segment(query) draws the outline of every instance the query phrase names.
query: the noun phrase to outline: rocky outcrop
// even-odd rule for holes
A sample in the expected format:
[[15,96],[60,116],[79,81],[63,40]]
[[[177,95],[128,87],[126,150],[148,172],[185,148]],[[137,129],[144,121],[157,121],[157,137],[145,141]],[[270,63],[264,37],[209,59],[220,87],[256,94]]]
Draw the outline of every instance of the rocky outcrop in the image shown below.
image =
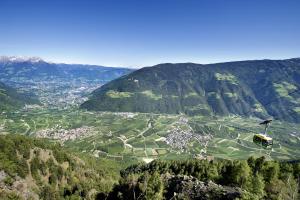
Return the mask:
[[165,195],[166,199],[172,199],[170,198],[181,199],[186,199],[209,200],[232,200],[241,197],[242,193],[242,189],[235,187],[231,187],[219,185],[211,181],[207,182],[203,182],[194,177],[190,176],[183,176],[165,175],[166,183],[166,189],[167,193]]

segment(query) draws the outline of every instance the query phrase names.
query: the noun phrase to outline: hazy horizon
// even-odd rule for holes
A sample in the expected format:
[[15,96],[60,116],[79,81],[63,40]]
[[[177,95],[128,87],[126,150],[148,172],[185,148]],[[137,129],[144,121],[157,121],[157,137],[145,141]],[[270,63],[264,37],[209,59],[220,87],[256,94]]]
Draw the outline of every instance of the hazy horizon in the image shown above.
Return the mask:
[[235,60],[231,60],[215,62],[206,63],[188,62],[190,61],[182,62],[165,62],[157,63],[152,65],[140,66],[109,66],[101,64],[82,63],[78,63],[59,61],[58,62],[54,61],[45,59],[43,57],[37,56],[29,56],[11,55],[0,55],[0,59],[2,57],[17,57],[30,59],[31,58],[39,58],[44,61],[49,63],[62,64],[68,64],[73,65],[71,64],[78,65],[92,65],[105,67],[120,68],[139,69],[143,68],[144,67],[149,67],[161,64],[169,63],[174,64],[185,63],[189,63],[200,64],[204,65],[211,64],[223,63],[232,62],[236,62],[260,60],[283,60],[300,58],[300,56],[296,57],[286,58],[278,58],[274,59],[270,58],[252,59]]
[[157,63],[152,65],[140,66],[109,66],[101,64],[80,63],[78,63],[59,61],[58,62],[50,60],[44,59],[43,57],[37,56],[31,56],[13,55],[0,55],[0,59],[2,57],[17,57],[27,59],[34,58],[38,58],[44,61],[49,63],[62,64],[87,65],[91,65],[107,67],[120,68],[139,69],[145,67],[149,67],[161,64],[169,63],[173,64],[186,63],[203,64],[201,65],[213,64],[222,63],[233,62],[237,62],[261,60],[280,60],[297,59],[299,58],[300,60],[300,56],[296,57],[284,58],[268,58],[252,59],[234,60],[228,60],[216,62],[205,63],[189,62],[190,61],[182,62],[165,62]]

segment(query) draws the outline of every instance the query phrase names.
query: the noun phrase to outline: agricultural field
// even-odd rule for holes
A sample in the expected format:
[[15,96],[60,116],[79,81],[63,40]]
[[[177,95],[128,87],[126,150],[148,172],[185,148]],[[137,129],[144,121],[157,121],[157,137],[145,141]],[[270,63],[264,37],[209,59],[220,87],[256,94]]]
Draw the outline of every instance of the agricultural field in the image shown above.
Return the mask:
[[149,162],[155,159],[186,159],[190,158],[209,159],[213,158],[238,159],[246,159],[251,156],[259,157],[264,156],[270,160],[287,160],[300,159],[300,125],[277,121],[274,121],[269,129],[270,136],[274,139],[273,147],[265,149],[253,143],[252,138],[255,133],[263,132],[264,126],[258,125],[261,120],[256,118],[242,118],[237,116],[225,117],[217,117],[211,118],[200,116],[189,117],[184,115],[171,115],[131,113],[92,112],[75,109],[61,110],[36,109],[29,111],[20,111],[0,115],[0,134],[20,134],[47,139],[56,142],[74,151],[90,154],[96,157],[103,157],[121,161],[135,162],[140,161]]

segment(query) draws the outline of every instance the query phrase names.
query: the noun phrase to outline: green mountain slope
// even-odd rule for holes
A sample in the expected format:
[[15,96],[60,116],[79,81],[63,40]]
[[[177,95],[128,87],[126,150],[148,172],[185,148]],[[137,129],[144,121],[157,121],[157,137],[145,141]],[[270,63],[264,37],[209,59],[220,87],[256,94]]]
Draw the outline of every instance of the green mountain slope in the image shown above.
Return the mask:
[[38,104],[39,102],[35,97],[29,94],[20,93],[15,90],[15,89],[8,86],[0,82],[0,112],[14,110],[18,108],[20,108],[26,104]]
[[290,59],[288,60],[265,60],[233,62],[203,65],[190,63],[174,64],[162,64],[151,67],[146,67],[119,78],[106,84],[93,92],[89,100],[80,106],[89,110],[108,111],[150,112],[159,113],[169,113],[174,114],[181,113],[185,113],[189,115],[224,115],[235,114],[248,116],[253,115],[259,117],[273,116],[283,120],[300,122],[300,94],[297,90],[300,83],[300,59]]
[[65,150],[58,145],[52,144],[46,141],[34,139],[23,136],[10,134],[5,136],[3,135],[0,136],[0,199],[77,199],[93,199],[100,192],[107,193],[117,181],[119,176],[117,166],[113,161],[103,160],[98,160],[85,156],[76,155]]

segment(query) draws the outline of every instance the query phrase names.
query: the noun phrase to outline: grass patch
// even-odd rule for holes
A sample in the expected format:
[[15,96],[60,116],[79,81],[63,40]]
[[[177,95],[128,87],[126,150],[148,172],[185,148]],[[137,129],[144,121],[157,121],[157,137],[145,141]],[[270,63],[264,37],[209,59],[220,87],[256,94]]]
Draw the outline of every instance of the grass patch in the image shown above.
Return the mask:
[[300,113],[300,107],[295,107],[293,110],[298,113]]
[[254,103],[254,108],[255,112],[264,112],[264,110],[261,104],[257,103],[255,105]]
[[132,96],[133,94],[134,93],[126,92],[120,92],[112,90],[110,90],[105,94],[111,98],[128,98]]
[[238,95],[236,93],[226,92],[223,94],[227,97],[232,98],[238,98]]
[[284,82],[278,83],[273,83],[273,85],[275,89],[275,90],[281,97],[285,97],[291,99],[293,99],[293,97],[289,95],[289,93],[297,89],[298,88],[294,85],[285,81]]
[[210,109],[208,105],[204,104],[199,104],[195,106],[191,106],[187,108],[187,110],[192,111],[197,111],[206,110],[210,111]]
[[149,98],[156,100],[158,100],[162,99],[162,95],[158,95],[154,94],[151,90],[147,90],[142,92],[141,93]]
[[231,84],[238,85],[238,81],[236,77],[233,75],[228,73],[224,74],[219,73],[215,73],[215,78],[220,81],[227,81],[231,83]]
[[184,94],[184,98],[196,97],[200,96],[195,92],[191,92],[193,93],[189,93],[185,95]]
[[207,93],[208,97],[212,97],[216,99],[220,99],[221,98],[219,94],[215,92],[209,92]]

